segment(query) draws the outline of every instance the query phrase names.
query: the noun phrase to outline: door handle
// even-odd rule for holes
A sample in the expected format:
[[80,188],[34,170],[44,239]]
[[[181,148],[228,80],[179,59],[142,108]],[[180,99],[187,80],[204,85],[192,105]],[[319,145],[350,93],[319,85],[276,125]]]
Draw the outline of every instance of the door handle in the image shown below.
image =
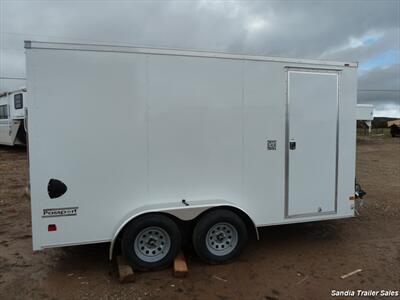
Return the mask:
[[295,141],[291,141],[290,140],[289,145],[290,150],[295,150],[296,148],[296,142]]

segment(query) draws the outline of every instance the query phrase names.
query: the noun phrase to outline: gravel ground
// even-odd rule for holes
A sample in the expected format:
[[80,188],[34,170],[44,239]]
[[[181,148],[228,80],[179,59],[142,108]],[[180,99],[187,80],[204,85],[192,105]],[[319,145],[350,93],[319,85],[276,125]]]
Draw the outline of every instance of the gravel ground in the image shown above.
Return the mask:
[[[108,244],[101,244],[53,249],[37,252],[31,250],[30,203],[23,193],[28,178],[27,156],[24,148],[0,147],[0,299],[236,299],[330,299],[332,289],[339,290],[400,290],[400,139],[378,138],[359,139],[357,150],[357,176],[368,194],[357,218],[322,222],[268,227],[261,230],[260,241],[250,240],[245,250],[239,258],[230,264],[214,266],[204,265],[189,249],[186,253],[190,272],[186,279],[175,279],[170,270],[137,274],[136,283],[120,285],[115,273],[115,266],[107,261]],[[363,269],[358,273],[343,280],[339,277],[356,269]]]

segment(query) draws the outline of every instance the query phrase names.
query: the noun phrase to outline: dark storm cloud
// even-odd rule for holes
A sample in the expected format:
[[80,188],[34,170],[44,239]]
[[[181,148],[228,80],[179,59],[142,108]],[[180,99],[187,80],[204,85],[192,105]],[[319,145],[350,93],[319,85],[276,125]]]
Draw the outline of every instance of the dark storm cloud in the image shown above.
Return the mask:
[[[142,1],[8,1],[0,0],[0,49],[0,76],[24,76],[23,39],[51,41],[82,42],[103,43],[196,49],[277,56],[334,59],[360,62],[360,86],[370,89],[399,89],[399,59],[400,16],[400,1],[394,1],[204,1]],[[368,102],[376,104],[377,110],[394,112],[400,94],[383,92],[360,92],[358,102]],[[8,88],[21,82],[0,80],[0,88]]]
[[384,69],[375,69],[359,77],[359,99],[361,99],[363,103],[370,104],[374,104],[377,111],[390,111],[399,113],[400,103],[400,64],[396,64]]

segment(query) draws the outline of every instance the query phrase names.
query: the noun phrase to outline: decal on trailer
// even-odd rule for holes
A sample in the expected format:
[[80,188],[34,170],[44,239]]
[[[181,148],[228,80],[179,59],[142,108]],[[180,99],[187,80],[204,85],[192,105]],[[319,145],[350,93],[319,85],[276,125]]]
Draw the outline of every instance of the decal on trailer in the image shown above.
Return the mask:
[[277,148],[277,141],[275,140],[267,140],[267,149],[270,150],[276,150]]
[[56,217],[71,216],[75,216],[77,215],[77,211],[79,207],[70,207],[66,208],[51,208],[43,209],[43,213],[42,218],[51,217]]

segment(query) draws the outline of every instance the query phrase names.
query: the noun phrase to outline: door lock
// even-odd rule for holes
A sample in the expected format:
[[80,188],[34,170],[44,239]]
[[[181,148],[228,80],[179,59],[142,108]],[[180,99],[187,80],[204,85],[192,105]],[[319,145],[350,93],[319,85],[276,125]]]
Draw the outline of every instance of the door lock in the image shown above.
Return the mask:
[[292,141],[291,142],[290,140],[289,145],[290,150],[295,150],[296,148],[296,142]]

